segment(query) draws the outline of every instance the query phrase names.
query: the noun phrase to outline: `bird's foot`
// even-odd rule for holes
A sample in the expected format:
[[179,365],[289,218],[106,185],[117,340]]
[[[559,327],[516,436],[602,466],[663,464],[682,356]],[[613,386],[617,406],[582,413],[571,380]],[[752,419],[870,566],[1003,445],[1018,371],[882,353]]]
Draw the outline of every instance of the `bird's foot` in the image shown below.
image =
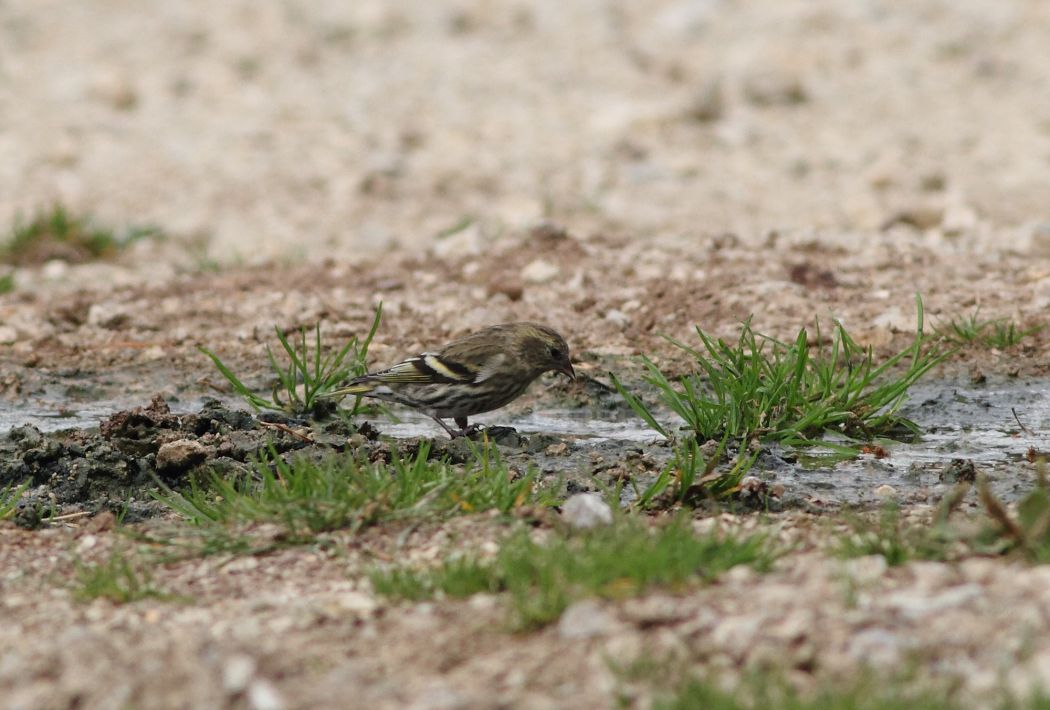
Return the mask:
[[473,438],[487,429],[485,426],[475,423],[465,427],[463,427],[456,431],[451,433],[453,438],[464,437],[469,438]]

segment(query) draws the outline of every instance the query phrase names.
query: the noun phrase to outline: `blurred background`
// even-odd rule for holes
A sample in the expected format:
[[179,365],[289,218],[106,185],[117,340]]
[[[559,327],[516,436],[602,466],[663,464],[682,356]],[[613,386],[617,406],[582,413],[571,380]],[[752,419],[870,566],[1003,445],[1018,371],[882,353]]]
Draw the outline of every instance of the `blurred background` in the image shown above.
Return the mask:
[[1045,0],[582,0],[336,1],[0,0],[0,226],[58,203],[111,224],[155,224],[196,259],[229,264],[300,258],[346,260],[389,248],[471,250],[549,218],[580,234],[606,233],[659,242],[731,233],[745,243],[764,244],[776,233],[848,244],[903,224],[953,249],[1047,250],[1050,233],[1050,6]]

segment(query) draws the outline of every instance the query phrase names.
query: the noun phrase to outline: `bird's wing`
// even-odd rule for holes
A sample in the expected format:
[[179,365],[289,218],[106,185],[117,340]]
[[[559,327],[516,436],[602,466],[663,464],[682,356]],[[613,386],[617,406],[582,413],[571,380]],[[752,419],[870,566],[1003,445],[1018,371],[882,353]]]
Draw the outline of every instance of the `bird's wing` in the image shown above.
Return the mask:
[[482,382],[488,379],[498,372],[506,360],[506,354],[500,353],[488,359],[482,367],[478,371],[474,381],[478,383]]
[[412,383],[468,383],[474,381],[476,374],[471,368],[443,357],[439,354],[429,352],[408,359],[387,369],[367,375],[360,379],[389,384]]

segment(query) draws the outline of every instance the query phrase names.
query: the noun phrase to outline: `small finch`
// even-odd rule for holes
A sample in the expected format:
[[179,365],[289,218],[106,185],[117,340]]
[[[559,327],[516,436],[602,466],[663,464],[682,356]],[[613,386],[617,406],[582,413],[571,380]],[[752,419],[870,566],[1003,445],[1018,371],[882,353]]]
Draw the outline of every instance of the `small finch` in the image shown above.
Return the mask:
[[[534,380],[547,371],[559,372],[575,378],[567,344],[559,334],[547,326],[524,321],[492,326],[450,342],[440,350],[411,357],[389,368],[354,378],[338,389],[328,393],[327,398],[355,395],[386,400],[417,409],[431,417],[453,437],[466,434],[468,430],[468,417],[503,407],[521,395]],[[460,430],[453,430],[444,420],[452,418]]]

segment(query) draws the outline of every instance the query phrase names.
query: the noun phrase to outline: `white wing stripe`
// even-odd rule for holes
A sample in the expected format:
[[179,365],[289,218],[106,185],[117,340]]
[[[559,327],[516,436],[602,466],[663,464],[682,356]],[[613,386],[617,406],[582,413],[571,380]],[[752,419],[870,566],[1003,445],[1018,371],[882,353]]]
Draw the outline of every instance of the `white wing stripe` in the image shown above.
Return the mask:
[[435,354],[427,353],[422,356],[422,360],[425,366],[437,373],[451,380],[458,381],[464,381],[466,378],[460,373],[455,372],[447,366]]

